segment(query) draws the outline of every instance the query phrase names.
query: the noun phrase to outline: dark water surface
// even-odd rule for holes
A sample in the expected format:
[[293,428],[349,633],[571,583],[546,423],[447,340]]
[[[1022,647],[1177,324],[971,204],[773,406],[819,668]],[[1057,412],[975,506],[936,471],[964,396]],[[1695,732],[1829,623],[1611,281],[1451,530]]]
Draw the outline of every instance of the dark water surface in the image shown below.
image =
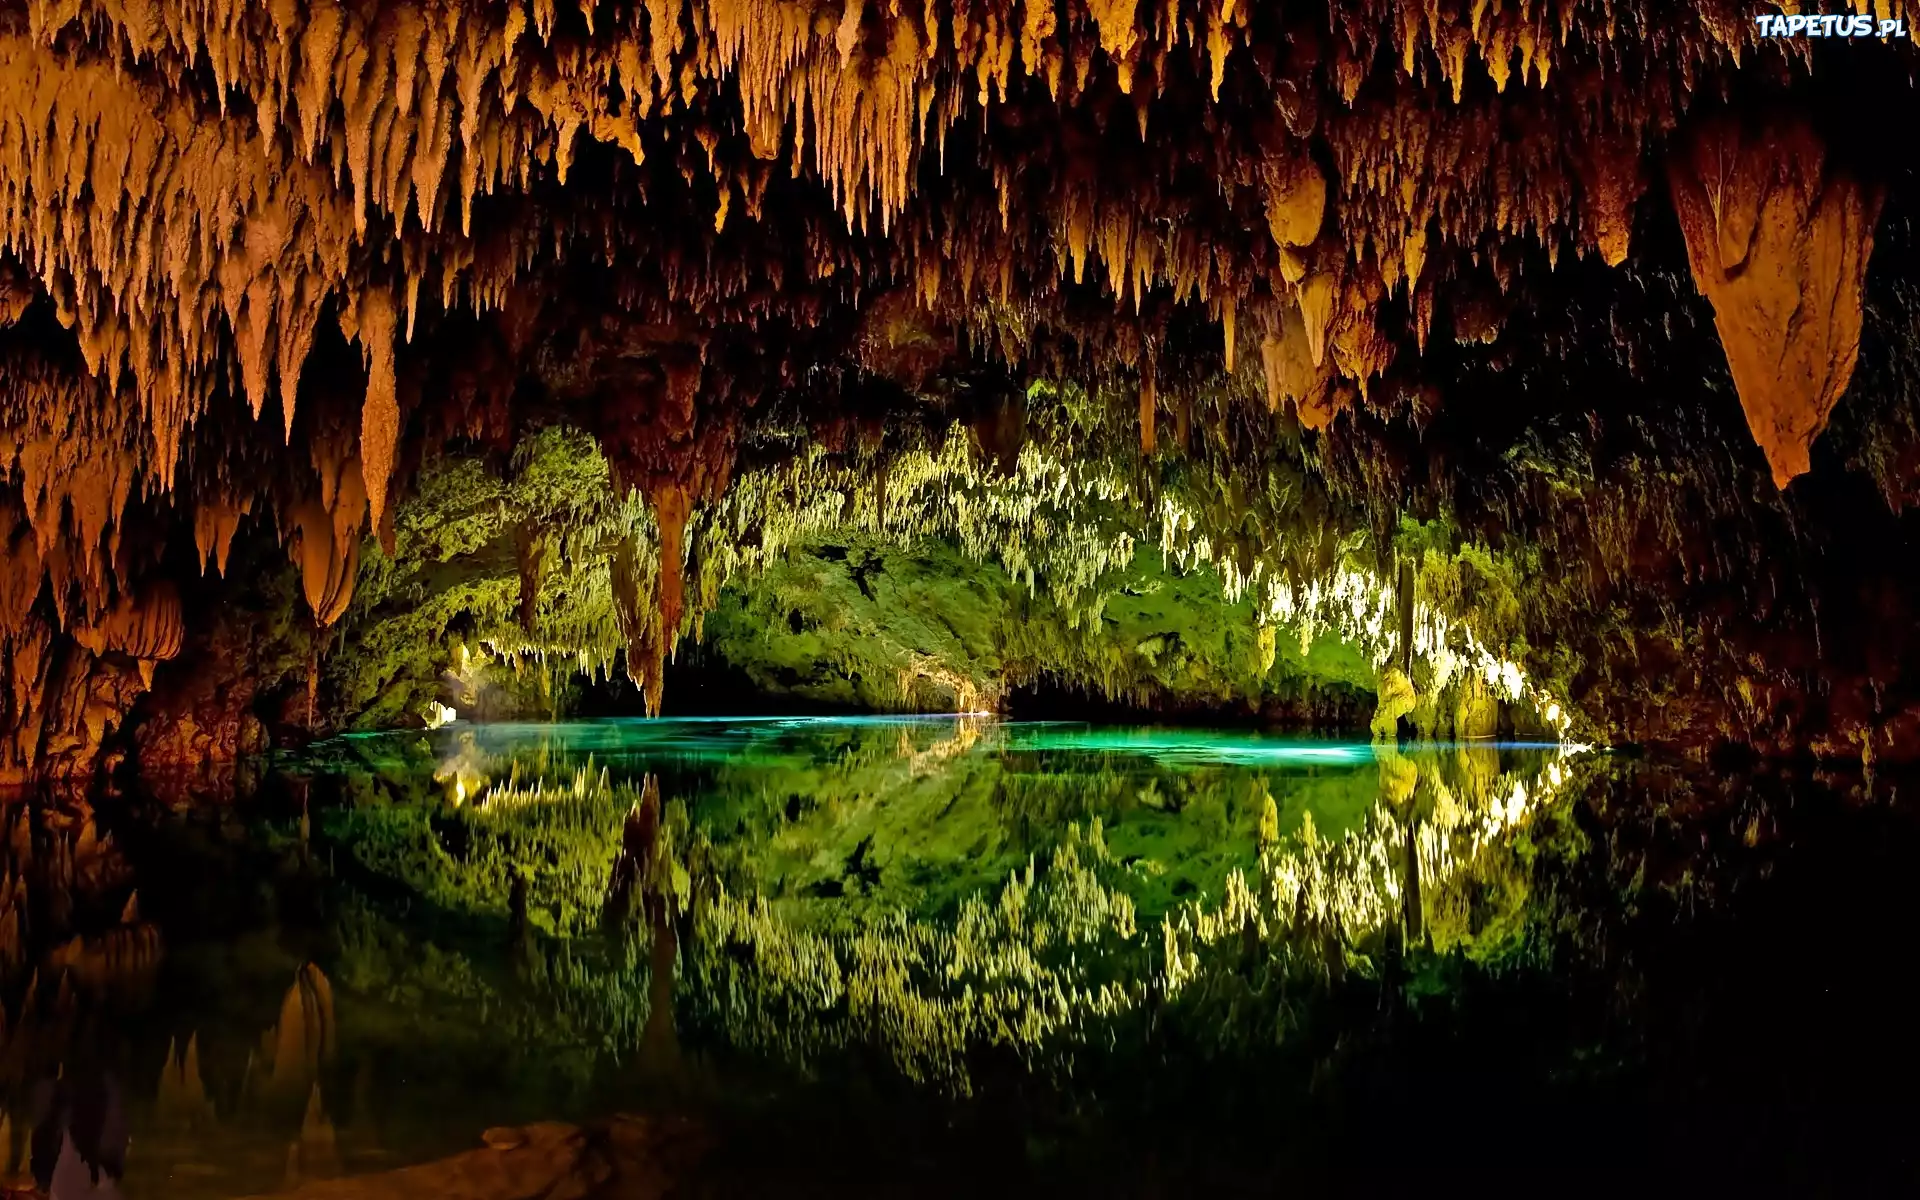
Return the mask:
[[153,779],[114,796],[12,802],[0,944],[6,1018],[4,1147],[16,1176],[100,1164],[54,1194],[227,1198],[390,1169],[468,1150],[489,1128],[630,1113],[675,1120],[696,1146],[666,1172],[685,1194],[967,1194],[1045,1190],[1149,1195],[1470,1186],[1493,1191],[1862,1192],[1913,1188],[1920,1059],[1911,967],[1920,830],[1898,778],[1724,775],[1551,746],[1373,746],[1217,732],[953,718],[800,718],[472,726],[325,742],[211,796]]

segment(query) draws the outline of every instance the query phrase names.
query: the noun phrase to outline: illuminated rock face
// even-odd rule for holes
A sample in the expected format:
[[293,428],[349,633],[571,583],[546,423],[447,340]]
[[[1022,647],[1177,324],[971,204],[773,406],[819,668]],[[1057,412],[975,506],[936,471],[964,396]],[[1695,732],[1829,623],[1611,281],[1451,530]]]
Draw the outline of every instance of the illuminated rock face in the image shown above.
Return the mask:
[[1750,426],[1781,488],[1809,469],[1809,451],[1852,376],[1859,353],[1863,288],[1881,196],[1844,174],[1828,170],[1819,138],[1804,122],[1790,122],[1755,136],[1724,120],[1701,128],[1669,165],[1673,202],[1686,238],[1694,280],[1714,307],[1716,324]]
[[[1506,362],[1567,350],[1509,343],[1501,331],[1575,255],[1614,267],[1623,290],[1672,268],[1642,226],[1672,219],[1651,186],[1663,166],[1697,286],[1711,304],[1737,390],[1778,483],[1799,474],[1854,370],[1880,184],[1875,163],[1843,162],[1804,116],[1707,123],[1696,110],[1754,80],[1796,96],[1826,85],[1798,47],[1759,40],[1745,4],[1713,0],[1675,12],[1642,0],[1454,5],[1367,0],[1311,15],[1246,4],[664,0],[628,6],[553,0],[157,5],[9,0],[0,9],[0,514],[9,576],[0,592],[10,774],[27,775],[105,735],[168,654],[92,649],[77,635],[199,563],[224,572],[236,536],[274,537],[298,569],[310,627],[335,630],[353,605],[365,537],[391,543],[393,512],[424,464],[451,441],[506,447],[529,428],[570,420],[598,438],[620,482],[646,496],[666,534],[725,495],[737,458],[785,405],[787,432],[881,437],[902,411],[974,418],[1039,377],[1124,388],[1137,405],[1139,447],[1157,456],[1270,420],[1194,427],[1195,394],[1223,389],[1336,442],[1364,422],[1427,424],[1464,396],[1430,354],[1436,327]],[[624,625],[652,705],[688,608],[675,554]],[[1431,460],[1436,504],[1459,493],[1451,447],[1421,442],[1411,453],[1356,450],[1382,504],[1411,501],[1412,461]],[[1870,46],[1844,69],[1879,73],[1909,101],[1912,46]],[[1614,328],[1618,359],[1658,357],[1667,334]]]

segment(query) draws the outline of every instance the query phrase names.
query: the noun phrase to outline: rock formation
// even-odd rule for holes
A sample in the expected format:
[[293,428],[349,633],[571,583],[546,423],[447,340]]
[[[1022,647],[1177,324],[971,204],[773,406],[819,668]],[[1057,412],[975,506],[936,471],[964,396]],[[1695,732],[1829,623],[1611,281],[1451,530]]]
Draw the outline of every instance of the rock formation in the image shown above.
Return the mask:
[[1716,324],[1748,421],[1780,488],[1809,469],[1809,451],[1850,380],[1858,357],[1864,280],[1881,198],[1846,174],[1828,172],[1820,139],[1803,121],[1788,121],[1756,137],[1729,123],[1702,124],[1670,165],[1673,202],[1687,242],[1694,279],[1714,307]]
[[[622,586],[629,665],[657,709],[664,661],[691,623],[681,536],[693,512],[722,502],[744,449],[932,414],[973,420],[1050,378],[1125,389],[1147,454],[1183,453],[1262,422],[1189,427],[1203,391],[1248,395],[1328,440],[1327,463],[1358,453],[1385,506],[1442,507],[1473,486],[1474,436],[1448,446],[1420,441],[1437,413],[1475,405],[1488,372],[1515,381],[1545,362],[1572,378],[1598,355],[1643,375],[1654,358],[1687,375],[1691,295],[1570,346],[1517,342],[1506,320],[1565,308],[1559,289],[1632,300],[1663,288],[1677,230],[1759,448],[1779,485],[1803,472],[1860,359],[1878,214],[1901,169],[1837,132],[1848,95],[1910,103],[1913,46],[1761,40],[1744,4],[1712,0],[1676,12],[1638,0],[1369,0],[1310,15],[1232,3],[961,2],[450,0],[129,6],[99,0],[0,0],[0,781],[94,773],[114,730],[212,615],[179,607],[187,582],[228,569],[235,540],[276,541],[299,572],[313,675],[355,597],[366,539],[393,546],[395,508],[449,442],[507,448],[528,431],[568,419],[598,438],[620,487],[644,497],[661,538],[657,578]],[[228,711],[144,741],[240,753],[259,714]],[[1363,422],[1417,430],[1411,446],[1376,454],[1341,441]],[[1732,441],[1694,446],[1702,462],[1753,457]],[[1626,429],[1637,417],[1596,398],[1588,415]],[[1521,424],[1538,389],[1502,399]],[[196,690],[168,684],[162,710]]]

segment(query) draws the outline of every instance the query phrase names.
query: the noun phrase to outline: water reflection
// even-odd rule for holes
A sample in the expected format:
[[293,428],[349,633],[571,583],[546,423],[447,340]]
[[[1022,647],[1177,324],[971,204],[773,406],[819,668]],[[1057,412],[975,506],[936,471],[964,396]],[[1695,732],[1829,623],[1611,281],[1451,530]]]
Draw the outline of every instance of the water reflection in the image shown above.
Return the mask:
[[[947,720],[493,727],[331,743],[281,766],[237,806],[180,813],[127,797],[102,816],[75,796],[10,805],[0,882],[0,996],[8,1016],[0,1074],[0,1167],[57,1195],[238,1196],[394,1171],[380,1196],[444,1191],[446,1171],[605,1181],[671,1161],[712,1191],[762,1194],[798,1175],[851,1191],[942,1190],[1114,1172],[1121,1191],[1139,1191],[1161,1167],[1264,1187],[1275,1164],[1324,1179],[1380,1126],[1406,1144],[1448,1144],[1446,1130],[1505,1123],[1526,1146],[1556,1147],[1623,1103],[1617,1079],[1660,1079],[1674,1015],[1705,1004],[1727,1045],[1686,1034],[1687,1096],[1743,1069],[1734,1042],[1829,1002],[1788,976],[1726,996],[1771,938],[1715,914],[1749,911],[1822,846],[1920,847],[1920,838],[1873,803],[1810,782],[1728,784],[1545,747],[1313,745],[1235,735]],[[1844,948],[1836,907],[1871,941],[1891,878],[1845,864],[1782,910]],[[1919,1066],[1907,1040],[1805,1065],[1796,1086],[1817,1095],[1829,1070]],[[1793,850],[1789,832],[1828,812],[1851,814],[1812,849]],[[884,1146],[863,1168],[825,1151],[850,1140]]]
[[[1439,950],[1473,939],[1524,899],[1511,836],[1571,778],[1577,764],[1562,747],[1477,744],[1408,750],[1230,734],[961,719],[662,722],[467,728],[424,739],[353,742],[335,766],[354,800],[329,814],[326,831],[366,867],[452,912],[491,912],[517,894],[542,932],[579,940],[595,923],[618,930],[613,951],[567,969],[601,975],[574,990],[574,1003],[604,1006],[588,1024],[650,1031],[642,1046],[664,1045],[661,971],[679,955],[678,1021],[723,1045],[812,1071],[827,1057],[879,1052],[907,1079],[968,1094],[976,1057],[1012,1052],[1043,1075],[1067,1071],[1086,1044],[1179,1016],[1182,1001],[1261,956],[1326,980],[1409,939]],[[432,777],[443,794],[393,796],[393,782]]]

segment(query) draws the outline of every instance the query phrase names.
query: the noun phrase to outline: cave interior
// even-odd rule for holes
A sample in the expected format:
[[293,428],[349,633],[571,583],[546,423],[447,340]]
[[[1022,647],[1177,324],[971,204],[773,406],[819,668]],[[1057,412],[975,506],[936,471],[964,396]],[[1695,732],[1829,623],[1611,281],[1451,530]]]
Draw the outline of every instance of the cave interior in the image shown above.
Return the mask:
[[339,731],[417,726],[441,713],[698,712],[743,702],[820,709],[1111,713],[1430,738],[1498,735],[1869,764],[1920,750],[1913,503],[1920,495],[1912,145],[1880,134],[1913,101],[1911,40],[1780,38],[1723,0],[1672,14],[1632,2],[1356,3],[1326,6],[742,2],[126,6],[29,0],[0,7],[0,417],[9,433],[0,492],[0,780],[90,780],[122,768],[210,767]]
[[[522,1172],[515,1196],[656,1196],[721,1132],[705,1194],[771,1195],[818,1167],[819,1194],[1080,1191],[1274,1194],[1281,1182],[1406,1192],[1405,1165],[1568,1181],[1567,1162],[1688,1191],[1670,1164],[1716,1162],[1696,1191],[1852,1195],[1883,1166],[1913,1193],[1912,886],[1920,674],[1920,23],[1908,0],[1835,0],[1833,18],[1719,0],[0,0],[0,1193],[201,1197],[450,1195],[482,1172]],[[88,1116],[107,1093],[134,1112],[136,1158]]]

